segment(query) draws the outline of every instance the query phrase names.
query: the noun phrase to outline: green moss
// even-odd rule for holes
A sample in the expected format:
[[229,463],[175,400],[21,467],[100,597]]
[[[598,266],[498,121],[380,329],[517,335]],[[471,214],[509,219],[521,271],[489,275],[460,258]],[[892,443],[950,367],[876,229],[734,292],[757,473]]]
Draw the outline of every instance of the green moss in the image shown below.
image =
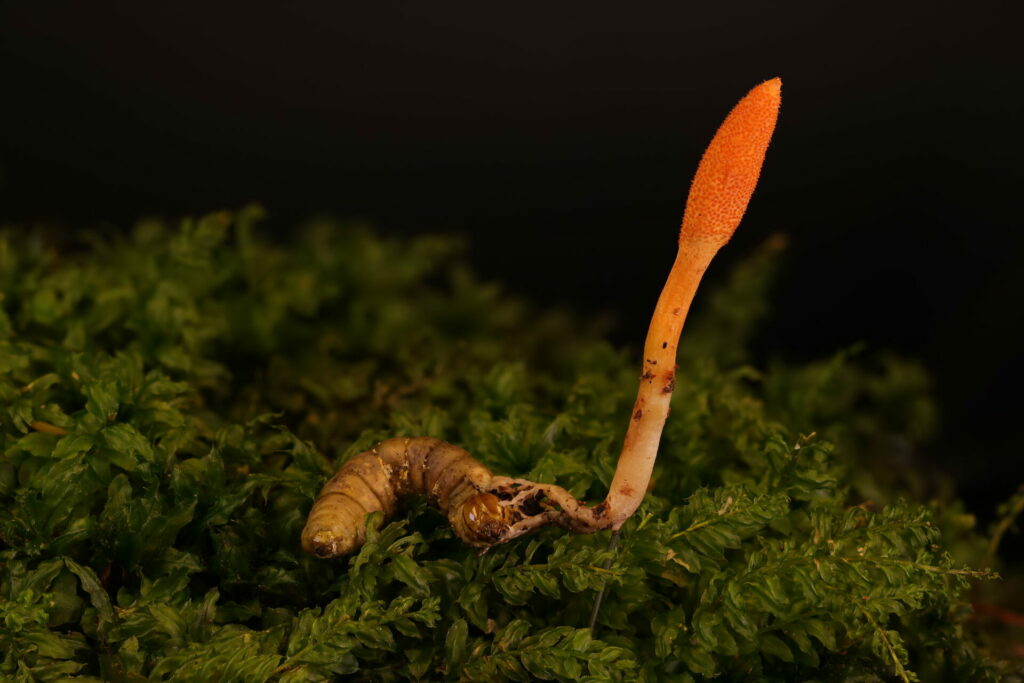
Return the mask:
[[[761,315],[777,250],[769,246],[751,256],[684,335],[677,390],[651,492],[611,553],[607,534],[577,537],[553,528],[480,554],[458,542],[440,515],[420,501],[378,532],[351,559],[324,562],[301,554],[298,541],[305,515],[318,488],[345,458],[388,436],[430,435],[463,445],[498,473],[555,482],[594,501],[606,493],[636,388],[637,358],[602,341],[583,323],[559,312],[538,313],[468,273],[451,239],[384,240],[361,228],[310,224],[284,245],[272,245],[252,227],[260,212],[250,207],[234,217],[217,213],[172,229],[155,222],[140,224],[128,238],[94,237],[83,248],[57,253],[31,233],[9,230],[0,242],[0,424],[4,446],[0,461],[1,675],[15,679],[314,681],[345,675],[367,680],[718,680],[837,681],[912,680],[916,669],[930,680],[995,680],[998,669],[975,644],[963,596],[986,541],[942,510],[899,499],[916,491],[898,477],[874,476],[887,434],[920,441],[933,423],[925,378],[915,365],[890,359],[851,364],[848,354],[808,367],[750,368],[744,345]],[[607,588],[595,635],[583,628],[600,587]],[[962,551],[955,562],[943,544],[953,540]]]

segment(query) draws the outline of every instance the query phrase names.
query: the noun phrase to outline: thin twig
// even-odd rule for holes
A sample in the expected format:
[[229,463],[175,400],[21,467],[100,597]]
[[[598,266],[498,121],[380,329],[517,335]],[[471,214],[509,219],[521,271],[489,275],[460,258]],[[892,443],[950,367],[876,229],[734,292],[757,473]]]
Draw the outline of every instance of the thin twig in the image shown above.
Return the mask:
[[[596,596],[588,627],[593,638],[595,631],[597,618],[606,588],[607,584],[603,584]],[[612,552],[616,549],[620,533],[619,529],[612,532],[607,551]],[[609,571],[614,556],[610,555],[604,564],[603,569]]]

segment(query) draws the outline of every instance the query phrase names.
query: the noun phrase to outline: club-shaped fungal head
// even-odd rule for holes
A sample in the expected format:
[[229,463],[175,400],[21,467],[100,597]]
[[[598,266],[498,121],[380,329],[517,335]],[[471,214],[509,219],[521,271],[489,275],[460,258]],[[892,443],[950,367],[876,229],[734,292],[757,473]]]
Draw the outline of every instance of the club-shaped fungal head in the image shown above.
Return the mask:
[[713,253],[730,239],[742,219],[759,177],[766,152],[776,124],[781,98],[781,79],[773,78],[758,85],[736,104],[719,128],[703,155],[689,192],[680,235],[680,244],[709,249]]

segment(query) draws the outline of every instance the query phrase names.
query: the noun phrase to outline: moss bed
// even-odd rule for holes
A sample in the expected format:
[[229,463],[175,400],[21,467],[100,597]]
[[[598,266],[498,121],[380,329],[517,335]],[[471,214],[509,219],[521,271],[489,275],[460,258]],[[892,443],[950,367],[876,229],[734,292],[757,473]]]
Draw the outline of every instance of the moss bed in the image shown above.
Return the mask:
[[[8,229],[0,237],[0,677],[21,681],[87,680],[308,681],[330,680],[793,681],[998,681],[1007,671],[972,618],[969,590],[989,579],[996,539],[977,531],[959,504],[932,495],[928,476],[899,464],[935,431],[926,374],[913,362],[848,350],[816,363],[752,368],[748,351],[780,253],[772,240],[734,269],[725,287],[702,291],[699,315],[683,333],[677,387],[651,491],[611,552],[607,533],[574,536],[552,528],[480,554],[457,541],[438,511],[415,499],[350,558],[325,562],[302,554],[298,537],[314,495],[342,461],[387,436],[434,436],[463,446],[497,473],[559,483],[581,498],[599,501],[607,490],[637,387],[638,352],[609,345],[593,325],[564,312],[537,310],[472,275],[452,238],[384,239],[363,228],[314,221],[277,243],[260,234],[257,207],[167,225],[148,220],[124,236],[93,234],[54,250],[35,231]],[[586,628],[597,590],[607,589],[594,632]]]

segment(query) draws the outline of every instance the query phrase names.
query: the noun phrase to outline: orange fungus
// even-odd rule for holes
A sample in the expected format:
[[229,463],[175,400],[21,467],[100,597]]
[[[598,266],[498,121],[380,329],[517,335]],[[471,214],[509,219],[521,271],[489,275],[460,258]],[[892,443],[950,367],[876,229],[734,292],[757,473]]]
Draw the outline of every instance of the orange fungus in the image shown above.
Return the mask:
[[769,142],[776,124],[781,96],[781,79],[775,78],[758,85],[739,101],[721,125],[702,157],[689,192],[680,235],[680,244],[690,244],[716,250],[729,240],[741,220],[757,182]]

